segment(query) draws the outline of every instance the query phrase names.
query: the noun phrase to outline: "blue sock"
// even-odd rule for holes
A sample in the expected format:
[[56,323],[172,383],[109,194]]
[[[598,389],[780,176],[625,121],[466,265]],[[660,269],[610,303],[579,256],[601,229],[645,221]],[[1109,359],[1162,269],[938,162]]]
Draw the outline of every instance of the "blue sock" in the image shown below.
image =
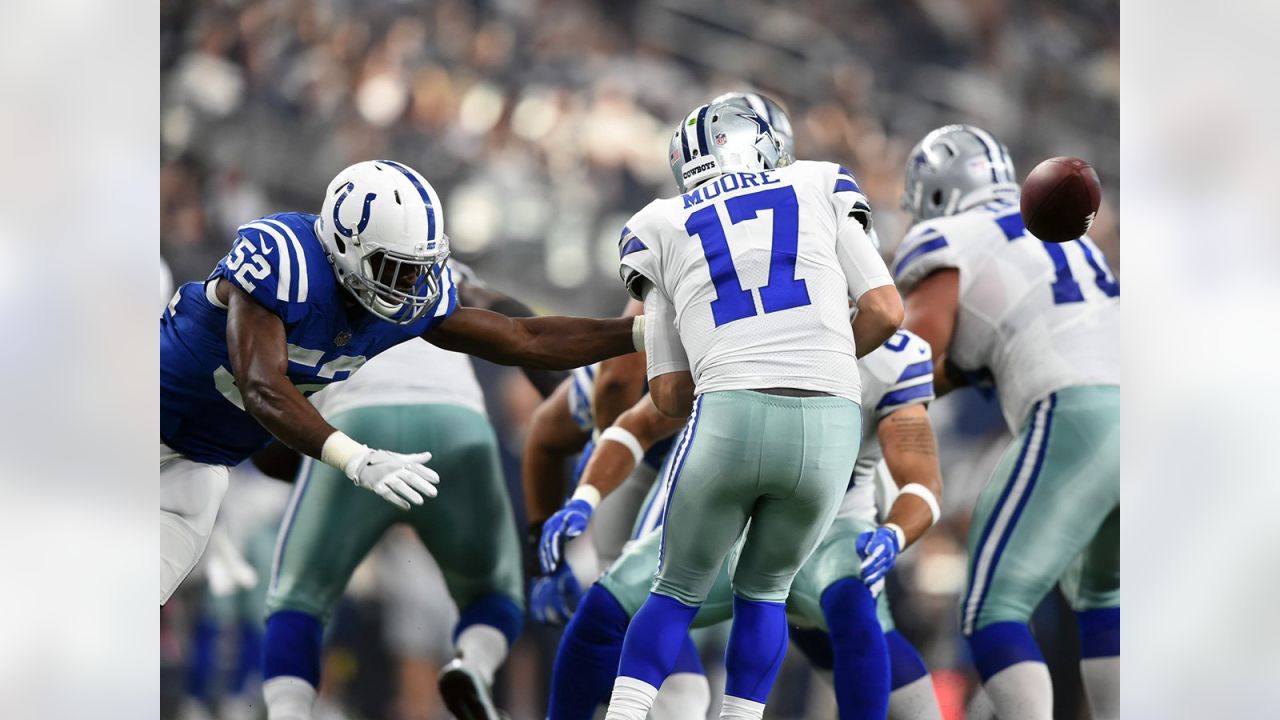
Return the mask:
[[885,638],[888,650],[891,674],[891,690],[896,690],[917,680],[927,675],[929,671],[918,651],[902,634],[895,629],[885,634]]
[[806,657],[814,669],[831,672],[834,666],[834,653],[830,637],[827,633],[815,628],[800,628],[792,627],[789,632],[791,641]]
[[725,695],[762,703],[766,702],[786,653],[788,638],[785,603],[748,600],[734,594],[733,618],[725,655],[726,681]]
[[323,626],[319,619],[306,613],[295,611],[278,611],[267,618],[263,648],[263,672],[264,680],[282,676],[298,677],[318,688],[320,672]]
[[262,650],[261,634],[253,622],[241,622],[240,631],[240,641],[236,664],[228,685],[228,692],[232,695],[238,695],[243,693],[249,677],[261,670]]
[[587,591],[564,632],[554,662],[547,720],[591,720],[598,706],[608,702],[621,655],[629,619],[624,609],[612,595],[597,582]]
[[1023,622],[1007,621],[994,623],[981,628],[968,638],[969,647],[976,667],[984,683],[1001,670],[1018,663],[1028,661],[1045,663],[1028,625]]
[[215,670],[214,664],[220,631],[219,625],[210,617],[201,617],[193,628],[191,656],[185,679],[185,691],[187,696],[198,699],[208,706],[212,701],[212,681]]
[[675,665],[688,634],[689,627],[699,608],[688,606],[673,598],[651,592],[643,605],[633,618],[625,636],[617,674],[646,682],[656,688],[660,687]]
[[683,673],[705,675],[699,652],[690,635],[686,633],[680,653],[672,670],[672,674]]
[[1080,636],[1080,649],[1082,659],[1120,656],[1120,607],[1080,611],[1076,613]]
[[479,624],[491,626],[503,633],[507,640],[509,648],[513,647],[523,629],[524,611],[516,602],[506,595],[496,592],[483,595],[470,601],[459,613],[459,620],[455,627],[453,637],[455,642],[463,630],[472,625]]
[[876,616],[876,601],[860,578],[849,577],[832,584],[822,593],[821,604],[829,628],[834,654],[833,678],[840,720],[867,718],[884,719],[888,713],[891,673],[886,639]]

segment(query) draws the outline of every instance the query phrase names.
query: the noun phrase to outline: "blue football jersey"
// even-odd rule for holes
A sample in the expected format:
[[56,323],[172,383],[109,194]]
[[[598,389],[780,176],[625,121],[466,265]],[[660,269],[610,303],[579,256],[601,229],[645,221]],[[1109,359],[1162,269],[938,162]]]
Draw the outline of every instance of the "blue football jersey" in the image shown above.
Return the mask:
[[457,308],[457,296],[450,270],[441,270],[441,297],[425,317],[410,325],[396,325],[361,308],[348,312],[345,289],[339,284],[315,230],[317,215],[281,212],[241,226],[232,247],[204,283],[192,282],[182,286],[162,315],[160,324],[161,366],[161,442],[194,461],[225,465],[236,465],[270,442],[271,434],[246,412],[232,373],[226,338],[227,310],[215,299],[213,279],[225,278],[283,320],[288,351],[288,377],[305,396],[345,378],[378,353],[433,329]]

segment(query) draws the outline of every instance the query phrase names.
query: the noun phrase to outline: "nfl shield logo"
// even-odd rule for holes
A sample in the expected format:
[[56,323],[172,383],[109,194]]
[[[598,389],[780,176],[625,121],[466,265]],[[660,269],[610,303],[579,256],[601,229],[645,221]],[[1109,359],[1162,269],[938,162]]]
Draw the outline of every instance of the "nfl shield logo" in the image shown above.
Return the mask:
[[717,145],[722,146],[726,144],[727,140],[725,133],[718,133],[714,136],[714,140]]
[[349,331],[343,330],[334,339],[334,344],[339,347],[345,346],[350,340],[352,336]]

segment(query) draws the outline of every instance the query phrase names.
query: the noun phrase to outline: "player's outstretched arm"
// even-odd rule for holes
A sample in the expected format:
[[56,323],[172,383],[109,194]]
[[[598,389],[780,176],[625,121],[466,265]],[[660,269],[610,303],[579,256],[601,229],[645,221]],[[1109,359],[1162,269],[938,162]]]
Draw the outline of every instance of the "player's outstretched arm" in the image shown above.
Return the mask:
[[[535,317],[533,310],[515,298],[478,283],[460,279],[457,282],[459,303],[464,306],[485,309],[512,318]],[[522,367],[524,374],[544,398],[548,398],[565,379],[565,372],[531,367]]]
[[890,283],[867,291],[860,296],[857,302],[858,311],[852,323],[857,358],[861,358],[879,347],[897,331],[903,322],[903,305],[896,287]]
[[438,474],[423,465],[432,457],[430,453],[402,454],[368,448],[332,427],[292,384],[287,377],[288,360],[285,328],[279,317],[267,310],[241,289],[220,281],[218,290],[228,306],[227,342],[232,371],[246,410],[265,428],[288,446],[340,469],[359,486],[369,489],[393,504],[405,509],[437,494]]
[[942,482],[936,439],[925,405],[917,404],[894,411],[879,422],[877,430],[886,463],[895,482],[902,491],[890,509],[885,522],[900,528],[904,536],[902,550],[914,543],[939,519]]
[[636,351],[635,330],[643,331],[643,320],[639,318],[598,319],[554,316],[527,318],[509,318],[479,308],[459,308],[440,324],[423,335],[424,339],[444,349],[470,354],[502,365],[517,365],[549,369],[570,369]]
[[684,425],[684,420],[665,415],[655,407],[649,396],[645,395],[634,405],[620,416],[616,422],[601,433],[595,449],[584,470],[578,487],[571,499],[544,524],[539,549],[539,558],[544,572],[553,573],[562,561],[565,542],[583,533],[597,504],[622,484],[631,472],[643,459],[644,453],[656,443],[675,434]]
[[[592,402],[596,429],[602,431],[611,426],[622,414],[639,400],[645,391],[646,356],[642,353],[633,353],[604,360],[597,371]],[[643,314],[644,306],[642,302],[631,298],[624,311],[623,317],[633,317]]]
[[935,395],[940,397],[956,387],[961,378],[954,368],[948,373],[947,352],[954,330],[959,303],[959,271],[953,267],[934,272],[916,284],[906,297],[904,327],[919,336],[930,344],[933,350],[934,380]]

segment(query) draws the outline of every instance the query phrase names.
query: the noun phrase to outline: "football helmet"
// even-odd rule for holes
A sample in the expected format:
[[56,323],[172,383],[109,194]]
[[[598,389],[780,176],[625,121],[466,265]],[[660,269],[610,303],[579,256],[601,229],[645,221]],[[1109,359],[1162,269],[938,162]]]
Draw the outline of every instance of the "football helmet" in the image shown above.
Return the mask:
[[781,167],[791,164],[795,159],[794,135],[788,114],[781,105],[763,94],[751,92],[731,92],[718,96],[711,103],[721,102],[740,105],[754,111],[768,122],[773,130],[775,137],[780,142],[780,154],[777,166]]
[[329,184],[316,230],[338,279],[364,307],[382,319],[399,324],[411,324],[422,318],[440,298],[442,269],[449,253],[443,211],[438,195],[422,175],[401,163],[385,160],[359,162],[341,171]]
[[699,106],[686,116],[672,136],[669,152],[670,165],[680,191],[684,192],[723,173],[736,171],[755,172],[778,167],[780,146],[768,121],[754,111],[739,104],[719,102]]
[[927,134],[909,154],[904,175],[905,187],[900,206],[912,216],[913,222],[954,214],[991,200],[1003,193],[1017,192],[1018,186],[1012,161],[1006,147],[984,130],[971,125],[955,124],[938,128]]

